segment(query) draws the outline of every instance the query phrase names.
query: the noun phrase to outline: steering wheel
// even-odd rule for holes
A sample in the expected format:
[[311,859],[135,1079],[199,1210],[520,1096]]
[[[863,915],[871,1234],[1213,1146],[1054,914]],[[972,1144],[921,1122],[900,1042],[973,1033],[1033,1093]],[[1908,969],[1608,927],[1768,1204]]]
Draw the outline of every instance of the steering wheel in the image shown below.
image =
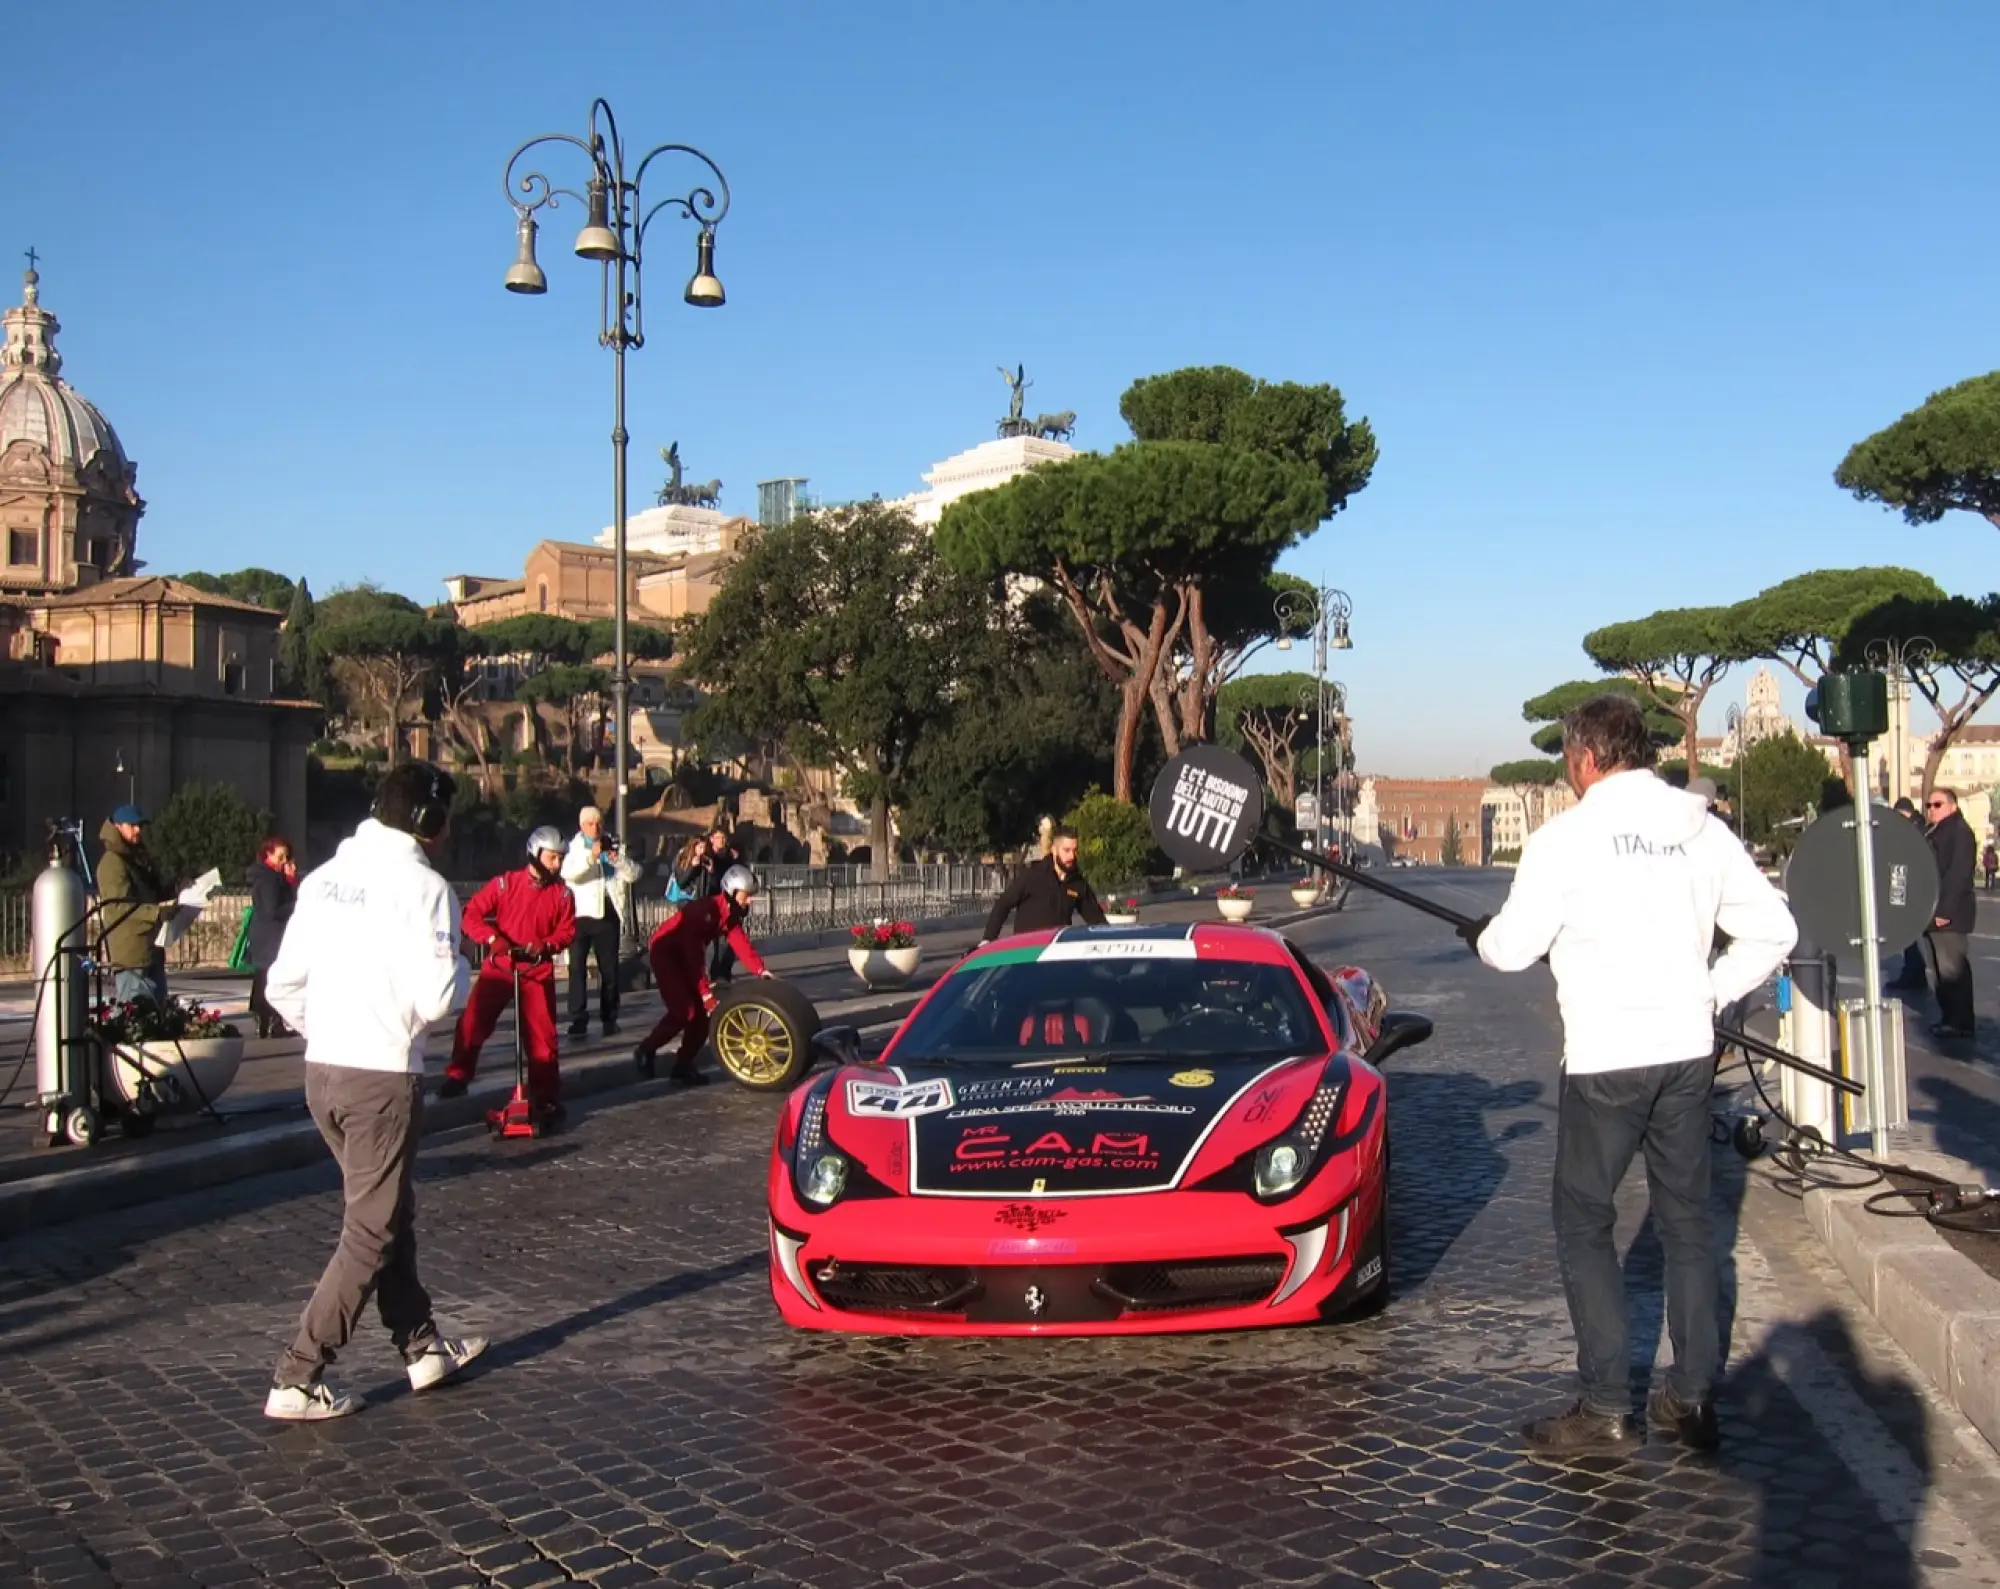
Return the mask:
[[1201,1035],[1212,1041],[1225,1041],[1261,1031],[1257,1022],[1248,1015],[1230,1008],[1195,1004],[1184,1011],[1170,1023],[1161,1036],[1170,1039],[1176,1035],[1191,1037]]

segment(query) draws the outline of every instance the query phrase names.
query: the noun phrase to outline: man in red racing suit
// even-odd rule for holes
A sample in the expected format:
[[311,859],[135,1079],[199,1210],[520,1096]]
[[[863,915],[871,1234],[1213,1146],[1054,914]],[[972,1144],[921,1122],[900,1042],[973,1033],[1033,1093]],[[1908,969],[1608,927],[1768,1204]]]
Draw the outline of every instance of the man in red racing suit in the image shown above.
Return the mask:
[[560,873],[566,845],[556,828],[542,827],[529,837],[529,866],[491,879],[467,904],[461,921],[464,938],[483,945],[487,952],[455,1031],[452,1055],[438,1096],[445,1098],[463,1095],[476,1072],[479,1053],[513,996],[517,969],[521,996],[516,1018],[521,1024],[527,1059],[527,1088],[530,1101],[561,1118],[553,962],[573,941],[576,929],[574,896]]
[[668,1079],[678,1085],[704,1085],[711,1079],[697,1068],[696,1057],[707,1037],[716,1000],[705,968],[709,947],[725,937],[740,963],[759,977],[771,975],[741,927],[757,892],[757,879],[748,867],[736,865],[724,872],[718,893],[688,902],[663,922],[650,939],[648,955],[655,982],[666,1012],[634,1052],[635,1065],[641,1076],[654,1076],[657,1054],[678,1032],[682,1040]]

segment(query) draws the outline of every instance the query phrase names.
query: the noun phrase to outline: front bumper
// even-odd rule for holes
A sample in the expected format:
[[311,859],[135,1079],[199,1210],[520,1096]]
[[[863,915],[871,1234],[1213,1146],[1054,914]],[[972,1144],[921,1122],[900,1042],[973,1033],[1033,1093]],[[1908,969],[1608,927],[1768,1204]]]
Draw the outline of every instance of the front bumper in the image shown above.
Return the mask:
[[1109,1334],[1231,1329],[1308,1322],[1381,1281],[1380,1255],[1372,1251],[1381,1209],[1380,1183],[1336,1185],[1333,1197],[1273,1209],[1238,1194],[1163,1194],[1160,1198],[1056,1199],[997,1205],[989,1200],[862,1202],[813,1216],[787,1198],[774,1197],[769,1227],[773,1299],[785,1321],[802,1328],[900,1334]]

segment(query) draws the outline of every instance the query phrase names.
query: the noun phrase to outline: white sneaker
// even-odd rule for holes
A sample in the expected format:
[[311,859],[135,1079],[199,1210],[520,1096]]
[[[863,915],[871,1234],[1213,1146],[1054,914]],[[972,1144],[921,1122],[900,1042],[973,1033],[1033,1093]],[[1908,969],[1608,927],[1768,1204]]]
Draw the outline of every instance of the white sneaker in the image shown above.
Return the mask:
[[422,1391],[448,1380],[484,1352],[488,1344],[487,1338],[474,1336],[458,1338],[438,1336],[420,1356],[407,1362],[408,1373],[413,1391]]
[[266,1417],[289,1421],[317,1421],[345,1416],[360,1411],[364,1403],[359,1396],[337,1390],[322,1379],[303,1386],[274,1386],[269,1391],[264,1409]]

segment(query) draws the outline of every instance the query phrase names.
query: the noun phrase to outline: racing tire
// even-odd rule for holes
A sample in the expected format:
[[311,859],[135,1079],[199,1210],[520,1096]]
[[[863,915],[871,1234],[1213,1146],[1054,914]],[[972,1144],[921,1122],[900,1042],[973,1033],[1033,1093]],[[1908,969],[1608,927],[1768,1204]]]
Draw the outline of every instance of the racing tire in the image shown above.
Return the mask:
[[813,1064],[812,1040],[822,1026],[815,1006],[798,989],[783,981],[767,978],[754,978],[732,983],[721,992],[712,1016],[710,1044],[720,1067],[738,1084],[756,1091],[787,1091],[797,1084]]

